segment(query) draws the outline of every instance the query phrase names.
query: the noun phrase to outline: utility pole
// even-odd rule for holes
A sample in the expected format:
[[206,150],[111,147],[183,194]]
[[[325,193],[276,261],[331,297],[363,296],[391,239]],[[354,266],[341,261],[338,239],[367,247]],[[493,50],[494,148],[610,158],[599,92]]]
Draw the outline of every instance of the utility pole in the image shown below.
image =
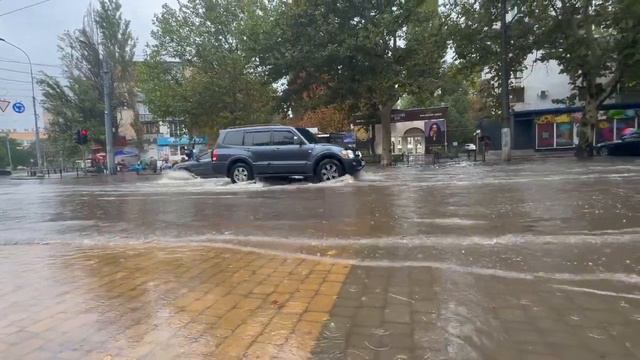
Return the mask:
[[40,147],[39,126],[38,121],[37,106],[35,94],[35,82],[34,80],[32,63],[30,57],[23,49],[12,43],[3,38],[0,38],[0,42],[3,42],[14,48],[18,50],[24,54],[28,60],[31,80],[31,86],[32,98],[33,112],[35,128],[35,145],[36,149],[37,165],[39,172],[42,172],[42,157]]
[[10,140],[9,133],[5,133],[6,139],[6,143],[8,158],[9,158],[10,168],[11,172],[13,169],[12,157],[11,153],[10,144]]
[[509,100],[509,90],[510,70],[508,52],[509,54],[508,25],[506,20],[507,12],[507,0],[501,0],[501,54],[501,106],[502,112],[501,127],[502,161],[511,161],[511,116]]
[[115,174],[114,169],[113,133],[111,98],[112,78],[109,64],[108,63],[108,59],[105,52],[103,52],[103,92],[104,90],[105,119],[104,117],[106,137],[105,135],[106,150],[107,172],[110,175]]

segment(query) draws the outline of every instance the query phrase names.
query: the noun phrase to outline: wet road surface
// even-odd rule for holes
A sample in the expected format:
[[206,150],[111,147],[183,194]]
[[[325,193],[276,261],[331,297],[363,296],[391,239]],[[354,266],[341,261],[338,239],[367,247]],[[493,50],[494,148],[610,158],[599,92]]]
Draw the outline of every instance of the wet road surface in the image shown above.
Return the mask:
[[181,175],[72,178],[30,181],[0,180],[0,286],[3,302],[0,306],[0,352],[11,358],[193,358],[434,359],[639,359],[640,353],[640,161],[631,159],[601,159],[585,162],[568,159],[550,159],[502,165],[458,164],[440,167],[370,168],[358,179],[347,177],[329,184],[267,183],[232,185],[225,179],[191,179]]

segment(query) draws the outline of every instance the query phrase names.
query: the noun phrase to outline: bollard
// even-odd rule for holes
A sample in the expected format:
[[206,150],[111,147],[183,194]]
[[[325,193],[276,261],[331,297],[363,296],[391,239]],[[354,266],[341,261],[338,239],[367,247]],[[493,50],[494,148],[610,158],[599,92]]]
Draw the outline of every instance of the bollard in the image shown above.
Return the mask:
[[76,167],[76,174],[78,178],[79,176],[79,169],[80,168]]

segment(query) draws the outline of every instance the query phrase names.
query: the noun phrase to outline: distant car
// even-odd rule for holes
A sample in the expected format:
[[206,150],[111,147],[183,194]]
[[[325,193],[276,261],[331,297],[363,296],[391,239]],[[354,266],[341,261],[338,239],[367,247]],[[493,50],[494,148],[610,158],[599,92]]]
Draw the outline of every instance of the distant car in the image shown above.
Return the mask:
[[227,129],[222,131],[212,155],[212,162],[214,173],[229,177],[233,183],[246,182],[258,177],[304,177],[317,182],[333,180],[346,174],[354,175],[364,168],[365,164],[359,152],[344,147],[326,143],[319,143],[317,138],[308,129],[277,125],[263,125]]
[[597,154],[605,156],[640,156],[640,130],[636,130],[622,137],[621,140],[596,144],[595,150]]
[[172,168],[175,170],[183,170],[191,173],[201,178],[208,178],[215,177],[212,166],[211,151],[207,151],[196,156],[194,160],[192,160],[177,164]]
[[464,145],[464,150],[467,151],[476,151],[476,146],[477,145],[470,143]]

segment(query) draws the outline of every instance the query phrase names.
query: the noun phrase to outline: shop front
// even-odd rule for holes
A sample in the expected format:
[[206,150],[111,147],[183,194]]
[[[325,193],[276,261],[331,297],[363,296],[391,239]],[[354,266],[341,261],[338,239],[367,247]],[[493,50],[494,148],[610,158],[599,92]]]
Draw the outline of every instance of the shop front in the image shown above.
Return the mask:
[[[514,113],[513,134],[513,149],[553,150],[572,149],[578,143],[579,125],[583,117],[582,109],[578,107],[533,110]],[[598,120],[595,127],[594,144],[610,141],[619,140],[626,129],[634,129],[638,128],[640,113],[640,104],[605,104],[598,115]]]
[[577,141],[577,128],[581,117],[581,113],[574,113],[572,114],[550,115],[545,115],[540,117],[535,121],[536,139],[536,149],[553,149],[572,148]]
[[[448,107],[439,107],[435,108],[429,108],[402,110],[394,109],[391,114],[391,150],[393,154],[422,155],[435,147],[443,147],[446,143],[446,120],[448,112]],[[353,122],[356,138],[356,145],[363,153],[372,154],[380,154],[382,150],[382,139],[378,136],[381,132],[380,120],[360,117],[354,117]]]
[[185,154],[187,150],[193,150],[195,154],[206,151],[208,142],[207,136],[197,136],[191,137],[186,135],[181,137],[175,137],[161,136],[157,138],[157,159],[166,160],[170,162],[182,161],[186,158]]

